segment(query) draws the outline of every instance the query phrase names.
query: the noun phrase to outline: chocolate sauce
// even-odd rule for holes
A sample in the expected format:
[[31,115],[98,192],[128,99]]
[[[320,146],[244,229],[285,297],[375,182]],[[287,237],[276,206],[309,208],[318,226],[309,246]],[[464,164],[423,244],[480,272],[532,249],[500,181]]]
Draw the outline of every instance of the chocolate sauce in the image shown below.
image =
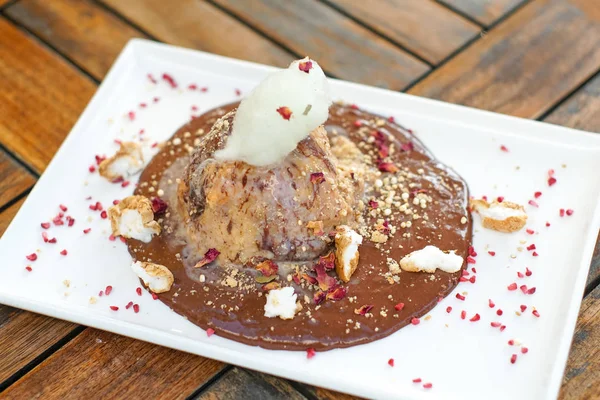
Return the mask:
[[[129,250],[134,259],[162,264],[171,270],[175,279],[171,291],[157,295],[159,299],[175,311],[203,329],[212,328],[220,336],[248,344],[271,349],[302,350],[309,348],[324,350],[347,347],[370,342],[387,336],[427,313],[458,284],[462,271],[452,274],[437,270],[434,274],[404,272],[390,274],[390,259],[398,262],[404,255],[432,244],[445,251],[453,250],[466,260],[472,234],[472,221],[467,209],[468,187],[460,176],[437,160],[410,131],[391,121],[351,106],[333,104],[325,127],[330,134],[346,136],[356,144],[367,141],[373,132],[383,135],[388,145],[396,150],[390,157],[408,177],[404,183],[411,188],[411,202],[415,193],[426,193],[430,198],[427,207],[417,211],[418,218],[392,207],[392,213],[386,217],[370,215],[371,208],[365,208],[364,215],[367,224],[375,224],[376,219],[387,218],[397,230],[385,243],[374,243],[366,236],[360,248],[360,259],[358,268],[346,286],[348,295],[340,301],[327,300],[318,306],[313,301],[314,288],[307,284],[297,285],[284,272],[279,279],[283,286],[293,286],[303,307],[291,321],[264,317],[265,292],[253,280],[254,272],[240,265],[237,274],[240,284],[234,288],[222,283],[231,274],[215,263],[196,269],[190,267],[186,260],[199,256],[191,254],[182,231],[183,218],[177,204],[177,180],[181,178],[190,157],[184,146],[165,146],[152,160],[142,174],[136,194],[154,198],[159,187],[165,191],[163,197],[169,205],[168,213],[159,217],[164,230],[148,244],[128,239]],[[237,103],[212,110],[193,120],[179,129],[169,143],[178,138],[185,144],[192,146],[195,140],[208,132],[216,120],[236,107]],[[368,315],[358,315],[355,311],[365,305],[374,305]],[[403,310],[398,311],[393,307],[404,302]],[[308,260],[304,265],[309,266],[315,262]],[[251,283],[243,287],[242,281]],[[304,301],[305,294],[310,301]]]

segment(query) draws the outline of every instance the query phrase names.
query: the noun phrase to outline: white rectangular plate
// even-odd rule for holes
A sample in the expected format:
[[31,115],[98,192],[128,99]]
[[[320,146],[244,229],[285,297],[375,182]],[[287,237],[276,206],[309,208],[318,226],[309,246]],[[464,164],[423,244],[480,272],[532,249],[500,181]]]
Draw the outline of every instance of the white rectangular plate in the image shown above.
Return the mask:
[[[237,99],[236,88],[247,94],[273,68],[136,39],[129,43],[3,237],[0,243],[1,264],[0,303],[18,307],[318,386],[372,398],[443,399],[551,399],[558,394],[600,220],[600,136],[546,124],[486,112],[346,82],[331,81],[334,97],[388,116],[413,129],[436,156],[462,174],[474,195],[501,196],[527,206],[531,236],[524,231],[509,235],[480,229],[479,218],[475,217],[475,247],[477,251],[477,284],[461,283],[455,292],[468,292],[466,301],[459,301],[454,294],[443,300],[418,326],[409,326],[383,340],[352,348],[319,353],[309,361],[304,352],[270,351],[207,335],[145,292],[140,298],[134,291],[140,285],[130,268],[130,257],[121,241],[109,241],[110,223],[89,207],[88,195],[105,206],[131,193],[133,188],[110,184],[88,171],[95,154],[111,154],[117,149],[113,139],[131,139],[143,128],[150,141],[165,140],[192,115],[192,105],[199,107],[197,113]],[[72,227],[53,227],[48,231],[59,243],[43,243],[40,224],[58,214],[58,204],[65,204],[77,223]],[[534,296],[506,289],[511,282],[538,288]],[[178,80],[180,89],[174,90],[159,77],[166,71]],[[536,208],[526,205],[537,189],[543,193]],[[418,377],[434,385],[429,391],[411,380]],[[139,314],[123,307],[132,300],[141,306]],[[516,272],[531,268],[533,276],[518,280]],[[557,183],[549,188],[547,170],[554,169]],[[559,208],[574,209],[573,216],[559,218]],[[503,333],[489,324],[497,320],[508,326]],[[108,285],[115,287],[110,296],[96,296]],[[533,243],[537,246],[538,258],[523,248]],[[508,346],[511,338],[530,350],[522,355],[519,345]],[[38,260],[30,263],[24,256],[38,250]],[[208,88],[207,92],[186,89],[192,83]],[[522,303],[529,307],[520,317],[515,313]],[[160,80],[153,85],[146,76],[151,73]],[[468,321],[476,312],[482,316],[479,322]],[[516,364],[510,364],[511,354],[519,354]],[[532,316],[532,307],[536,307],[541,317]],[[496,308],[489,308],[487,299],[493,299]],[[467,310],[467,319],[460,319],[461,310]],[[395,358],[395,367],[388,366],[389,358]],[[88,302],[91,296],[98,297],[95,305]],[[111,311],[110,305],[120,306],[119,312]],[[126,114],[136,111],[132,122]],[[58,253],[67,248],[67,257]],[[93,228],[86,236],[83,228]],[[504,144],[510,152],[499,150]]]

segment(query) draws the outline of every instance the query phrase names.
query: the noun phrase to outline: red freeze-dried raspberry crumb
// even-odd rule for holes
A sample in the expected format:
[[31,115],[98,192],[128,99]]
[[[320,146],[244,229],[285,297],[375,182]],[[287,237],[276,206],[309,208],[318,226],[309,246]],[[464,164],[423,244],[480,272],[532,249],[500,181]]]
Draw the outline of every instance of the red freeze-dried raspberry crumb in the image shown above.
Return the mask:
[[566,215],[569,216],[570,216],[575,212],[571,209],[567,209],[566,211]]
[[476,282],[476,276],[474,275],[469,278],[469,282],[473,284]]
[[306,350],[307,354],[307,359],[309,359],[313,358],[316,354],[316,353],[315,349],[311,348],[309,348]]
[[139,286],[137,289],[136,287],[136,292],[138,295],[139,296],[143,295],[142,294],[142,290]]
[[533,288],[529,288],[527,291],[527,294],[531,294],[530,295],[535,293],[536,292],[536,288],[535,287],[531,287]]
[[100,215],[102,219],[106,219],[107,217],[107,213],[106,211],[102,211]]
[[497,315],[500,316],[504,313],[503,312],[501,309],[498,309],[496,312]]
[[127,309],[131,308],[133,306],[133,302],[131,301],[124,307]]
[[494,308],[495,306],[495,304],[490,298],[488,302],[490,308]]
[[116,239],[116,237],[115,236],[111,234],[108,239],[111,241],[115,241]]
[[507,288],[509,291],[513,291],[517,289],[517,284],[513,282],[514,283],[509,284]]
[[503,202],[504,198],[503,196],[499,196],[498,198],[497,196],[497,202],[499,203]]
[[552,177],[551,176],[548,180],[548,186],[552,186],[553,185],[557,182],[556,178]]
[[98,294],[99,297],[102,297],[104,295],[104,291],[102,289]]
[[138,304],[134,304],[133,307],[133,309],[135,313],[139,313],[140,307]]
[[86,228],[88,229],[84,229],[83,232],[84,234],[88,234],[91,230],[91,228]]
[[423,383],[423,388],[428,389],[432,388],[433,384],[432,386],[432,383],[425,383],[424,385]]
[[526,232],[529,234],[533,235],[535,233],[534,230],[530,229],[526,229]]
[[535,250],[536,250],[536,245],[534,244],[532,244],[528,246],[527,249],[528,251]]
[[[129,111],[127,115],[129,120],[131,121],[135,120],[135,112],[133,111]],[[119,144],[118,142],[117,144]]]
[[159,297],[158,296],[156,293],[151,293],[151,297],[152,295],[153,300],[158,300]]
[[394,307],[397,311],[401,311],[404,308],[405,304],[403,303],[399,303],[394,306]]
[[467,260],[466,258],[468,264],[475,264],[476,262],[476,261],[473,257],[469,256],[468,255]]
[[522,285],[521,284],[520,289],[524,294],[526,294],[528,290],[526,285]]
[[456,296],[456,298],[463,301],[465,300],[465,296],[461,295],[463,294],[457,293]]
[[480,316],[477,312],[470,320],[471,322],[475,322],[480,320]]
[[565,210],[561,208],[559,211],[559,213],[560,217],[564,217],[565,213]]
[[67,251],[68,250],[64,249],[60,252],[61,255],[65,256],[67,255]]
[[508,341],[508,345],[513,346],[514,344],[514,339],[511,339]]
[[38,260],[37,259],[37,255],[36,253],[32,253],[26,256],[27,260],[32,261]]
[[532,313],[533,315],[539,318],[540,316],[539,312],[537,310],[533,310]]
[[446,309],[446,312],[449,313],[452,311],[452,307],[450,306],[449,305]]
[[511,364],[514,364],[516,362],[517,358],[517,354],[512,354],[512,355],[510,359]]
[[538,203],[533,200],[529,200],[528,204],[535,207],[539,207]]
[[535,199],[536,198],[539,198],[542,194],[542,192],[538,191],[537,190],[534,194]]
[[420,323],[420,319],[415,317],[414,316],[411,320],[411,324],[414,325],[418,325]]
[[90,165],[88,168],[88,169],[90,173],[94,173],[96,169],[97,168],[93,165]]
[[422,379],[420,378],[416,378],[411,381],[414,383],[418,383],[422,382]]
[[531,272],[527,266],[526,269],[525,275],[527,276],[531,276],[532,274],[532,270]]
[[240,95],[241,97],[242,93],[240,89],[235,89],[235,95],[239,97]]
[[177,88],[178,85],[172,76],[166,73],[163,73],[162,78],[165,81],[172,87],[170,88]]
[[214,329],[210,328],[209,327],[206,331],[207,336],[210,337],[215,333]]
[[462,320],[463,318],[463,321],[466,317],[466,311],[464,310],[462,310],[460,316]]
[[505,145],[501,145],[500,147],[501,151],[505,152],[509,152],[509,150]]
[[388,361],[388,365],[392,367],[394,367],[394,359],[392,358],[391,357]]
[[491,322],[491,327],[492,327],[496,328],[501,326],[501,323],[499,322]]
[[494,251],[488,251],[488,254],[491,256],[495,256],[496,252]]
[[552,225],[548,222],[547,221],[545,225],[547,226],[545,227],[549,227]]
[[505,324],[504,326],[503,324],[500,328],[500,332],[503,332],[506,328]]
[[524,354],[526,354],[528,352],[528,348],[526,347],[522,347],[521,349],[521,353]]
[[66,212],[68,209],[65,205],[61,204],[60,203],[59,208],[62,210],[60,211]]
[[33,271],[32,270],[31,266],[26,266],[25,269],[29,272]]
[[300,71],[302,71],[306,73],[309,73],[310,69],[312,69],[313,65],[312,61],[308,60],[309,61],[300,62],[298,66]]
[[292,115],[292,111],[288,107],[283,106],[276,109],[276,111],[280,114],[282,118],[289,121]]
[[525,305],[520,305],[520,309],[522,313],[523,312],[527,309],[527,306]]
[[539,254],[538,253],[534,251],[532,254],[532,256],[537,257]]
[[118,311],[119,309],[119,307],[117,306],[110,306],[110,309],[114,311]]

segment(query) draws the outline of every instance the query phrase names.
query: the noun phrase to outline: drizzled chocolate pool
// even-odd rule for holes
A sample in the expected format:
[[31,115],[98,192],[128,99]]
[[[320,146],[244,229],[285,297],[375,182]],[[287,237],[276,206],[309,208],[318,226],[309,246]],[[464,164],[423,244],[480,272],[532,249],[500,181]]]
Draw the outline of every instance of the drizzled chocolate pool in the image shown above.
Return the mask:
[[[155,200],[155,217],[163,230],[148,243],[132,239],[126,241],[134,260],[151,262],[167,267],[175,278],[169,291],[158,294],[158,299],[203,329],[211,328],[220,336],[248,344],[271,349],[320,350],[348,347],[380,339],[411,323],[415,324],[458,284],[462,271],[448,273],[438,269],[433,273],[403,271],[398,263],[406,255],[431,245],[466,259],[472,235],[471,216],[467,211],[468,187],[461,177],[437,160],[411,132],[392,121],[350,105],[332,104],[324,131],[315,130],[281,163],[274,167],[251,167],[240,161],[223,170],[212,158],[231,132],[237,103],[209,111],[180,128],[144,169],[135,194]],[[347,283],[340,280],[333,267],[335,226],[348,225],[363,237],[358,265]],[[299,309],[291,320],[265,317],[265,301],[269,289],[290,286],[297,295]],[[205,256],[215,250],[220,254],[215,262]],[[277,265],[277,272],[265,272],[264,267]]]

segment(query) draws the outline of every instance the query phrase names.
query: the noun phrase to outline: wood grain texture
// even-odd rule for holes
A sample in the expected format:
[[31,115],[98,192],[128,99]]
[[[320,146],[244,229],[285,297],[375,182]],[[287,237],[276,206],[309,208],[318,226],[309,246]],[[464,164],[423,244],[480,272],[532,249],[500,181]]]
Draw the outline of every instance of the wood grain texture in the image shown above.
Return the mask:
[[519,5],[528,0],[438,0],[469,16],[480,23],[485,26],[489,26]]
[[598,399],[600,395],[600,285],[583,300],[577,324],[576,332],[573,340],[567,368],[563,380],[563,384],[558,398],[562,400],[589,399]]
[[8,227],[10,223],[24,202],[25,198],[23,198],[12,205],[0,213],[0,239]]
[[309,393],[316,398],[323,400],[358,400],[363,399],[358,397],[346,394],[333,391],[327,389],[310,386],[306,385],[304,390]]
[[23,25],[64,54],[97,79],[101,79],[106,73],[123,47],[129,39],[145,36],[96,4],[88,0],[21,0],[6,9],[6,14]]
[[402,89],[429,69],[426,65],[350,19],[345,17],[326,5],[315,1],[302,1],[256,0],[243,1],[229,0],[214,0],[219,4],[262,32],[268,35],[300,55],[308,55],[318,61],[325,71],[343,79],[398,90]]
[[376,0],[366,1],[344,0],[328,0],[334,5],[379,33],[398,43],[432,64],[438,63],[479,33],[481,28],[431,0]]
[[35,181],[34,177],[30,173],[7,154],[0,149],[0,207],[1,207],[33,185]]
[[222,363],[94,329],[88,328],[6,390],[2,395],[7,399],[52,398],[62,399],[66,398],[79,399],[91,397],[101,399],[160,399],[184,399],[224,367]]
[[0,78],[0,142],[38,172],[42,172],[60,144],[69,131],[95,90],[95,84],[54,53],[4,19],[0,19]]
[[223,400],[270,399],[275,400],[279,399],[284,400],[303,400],[307,398],[298,392],[285,380],[277,378],[264,374],[235,367],[228,371],[218,380],[195,398],[203,400]]
[[16,309],[0,304],[0,338],[0,353],[2,357],[0,364],[0,383],[8,378],[25,366],[74,329],[76,325],[71,323]]
[[528,4],[481,39],[431,74],[409,91],[413,94],[522,117],[536,118],[596,72],[600,63],[600,3],[586,0],[537,0]]
[[283,67],[288,65],[295,57],[267,39],[255,32],[220,10],[204,1],[190,0],[179,0],[175,2],[167,2],[163,0],[143,0],[133,1],[111,0],[100,0],[124,16],[158,39],[167,43],[188,47],[231,57]]
[[2,7],[8,4],[11,0],[0,0],[0,7]]

